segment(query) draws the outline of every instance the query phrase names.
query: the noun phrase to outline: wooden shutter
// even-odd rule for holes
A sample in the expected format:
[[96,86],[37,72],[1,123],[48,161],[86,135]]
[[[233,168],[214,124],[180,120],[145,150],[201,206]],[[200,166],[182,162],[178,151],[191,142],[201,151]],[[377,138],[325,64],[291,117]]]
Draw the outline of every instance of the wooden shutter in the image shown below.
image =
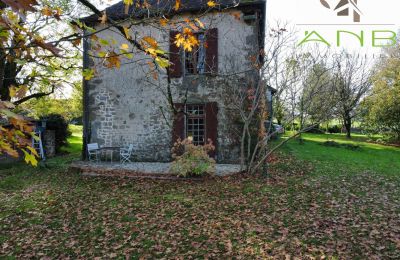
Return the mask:
[[218,72],[218,28],[214,28],[207,31],[206,36],[206,47],[207,45],[206,54],[206,72],[212,74],[217,74]]
[[215,102],[209,102],[211,103],[206,103],[205,107],[206,115],[206,140],[211,139],[212,142],[216,149],[213,152],[209,153],[210,157],[215,158],[215,157],[217,153],[217,149],[218,143],[217,144],[218,128],[218,104]]
[[177,111],[182,111],[175,116],[173,124],[172,139],[172,145],[180,138],[181,140],[185,139],[185,116],[183,110],[184,112],[184,104],[180,103],[175,103],[175,107]]
[[176,35],[180,32],[174,31],[170,31],[169,47],[170,57],[170,62],[173,64],[169,67],[170,71],[170,77],[173,78],[178,78],[182,76],[182,65],[180,52],[180,48],[175,45],[177,44],[174,43]]

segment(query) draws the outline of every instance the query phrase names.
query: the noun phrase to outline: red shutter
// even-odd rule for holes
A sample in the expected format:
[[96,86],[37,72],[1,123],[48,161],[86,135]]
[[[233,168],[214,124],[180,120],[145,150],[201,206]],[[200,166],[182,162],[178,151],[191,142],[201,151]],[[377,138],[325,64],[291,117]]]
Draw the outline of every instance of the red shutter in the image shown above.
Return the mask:
[[176,46],[177,45],[173,42],[175,41],[175,36],[180,32],[174,31],[170,31],[170,37],[169,41],[170,45],[169,47],[170,57],[171,66],[169,67],[170,71],[170,74],[171,78],[178,78],[182,76],[182,65],[181,61],[180,48]]
[[175,106],[176,110],[178,111],[182,111],[175,116],[173,124],[172,139],[172,145],[180,138],[181,140],[185,139],[185,116],[183,110],[184,112],[184,104],[180,103],[176,103]]
[[210,157],[215,158],[215,157],[217,153],[217,149],[218,143],[217,144],[218,129],[217,131],[218,123],[218,104],[215,102],[209,102],[211,103],[206,103],[205,107],[206,113],[206,140],[210,139],[215,147],[216,149],[212,152],[210,153]]
[[206,54],[206,71],[207,73],[216,74],[218,73],[218,28],[214,28],[207,31],[206,36],[206,47],[207,45]]

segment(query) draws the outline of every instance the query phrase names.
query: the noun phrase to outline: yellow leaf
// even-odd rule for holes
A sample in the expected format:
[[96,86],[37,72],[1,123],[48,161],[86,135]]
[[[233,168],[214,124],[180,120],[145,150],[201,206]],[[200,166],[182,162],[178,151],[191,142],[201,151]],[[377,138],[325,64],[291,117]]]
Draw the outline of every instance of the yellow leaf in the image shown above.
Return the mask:
[[157,57],[155,60],[158,65],[163,68],[165,68],[169,66],[169,62],[168,60],[163,58]]
[[33,147],[29,146],[26,147],[34,156],[39,157],[38,153],[37,152]]
[[95,71],[92,69],[85,69],[82,74],[83,74],[84,79],[86,80],[90,80],[94,77]]
[[125,43],[123,44],[119,47],[123,50],[128,50],[129,49],[129,45]]
[[42,14],[46,16],[52,16],[53,14],[52,9],[47,6],[45,6],[42,10]]
[[212,8],[216,6],[216,3],[213,1],[209,1],[208,0],[207,5]]
[[24,158],[26,163],[29,164],[30,164],[35,167],[37,166],[38,162],[35,156],[29,153],[23,149],[22,150],[25,156],[25,158]]
[[203,29],[205,28],[204,24],[197,18],[195,20],[199,27]]
[[167,26],[169,20],[165,18],[161,18],[160,21],[160,25],[164,27]]
[[125,14],[128,14],[129,12],[129,8],[132,4],[133,6],[133,0],[124,0],[125,8]]
[[178,11],[181,6],[181,0],[176,0],[175,3],[175,8],[174,6],[175,11]]
[[15,97],[15,96],[17,92],[17,88],[15,86],[11,86],[9,89],[9,93],[10,97]]
[[131,39],[130,32],[128,28],[124,26],[123,28],[125,35],[125,36],[128,40]]
[[153,48],[156,49],[158,48],[158,44],[156,40],[154,38],[147,36],[142,38],[144,39],[143,40],[147,43]]

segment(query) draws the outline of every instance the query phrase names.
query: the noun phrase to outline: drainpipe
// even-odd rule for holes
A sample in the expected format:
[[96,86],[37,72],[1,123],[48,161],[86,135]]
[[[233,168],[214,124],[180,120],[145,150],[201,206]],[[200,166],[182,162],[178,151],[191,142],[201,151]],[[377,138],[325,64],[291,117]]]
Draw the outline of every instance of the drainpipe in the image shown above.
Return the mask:
[[[90,123],[89,112],[90,114],[89,107],[89,90],[88,81],[83,78],[85,77],[82,78],[83,94],[83,101],[82,99],[83,105],[83,135],[82,156],[82,160],[86,160],[87,158],[87,154],[86,149],[87,145],[90,141]],[[85,36],[83,38],[83,70],[89,68],[89,58],[88,54],[89,46],[89,38]],[[87,31],[84,31],[84,35],[86,35]]]

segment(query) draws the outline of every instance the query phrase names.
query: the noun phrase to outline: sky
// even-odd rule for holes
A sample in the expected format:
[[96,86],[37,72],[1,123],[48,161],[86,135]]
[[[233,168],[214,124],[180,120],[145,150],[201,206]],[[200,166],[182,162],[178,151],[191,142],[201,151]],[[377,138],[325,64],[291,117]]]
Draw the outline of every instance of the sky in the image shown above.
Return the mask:
[[[305,31],[316,31],[327,41],[336,45],[336,30],[343,30],[350,31],[359,35],[361,31],[364,31],[365,37],[365,46],[361,48],[358,40],[352,36],[343,36],[341,46],[351,52],[359,50],[372,55],[381,53],[382,48],[372,48],[372,30],[390,30],[396,32],[400,29],[400,20],[399,16],[400,4],[400,0],[358,0],[357,6],[361,12],[361,19],[359,23],[353,22],[353,16],[348,16],[338,17],[334,9],[341,0],[325,0],[331,9],[324,7],[320,0],[267,0],[267,18],[269,26],[277,21],[286,22],[293,26],[297,32],[299,42],[305,38]],[[391,33],[380,33],[376,35],[385,37]]]

